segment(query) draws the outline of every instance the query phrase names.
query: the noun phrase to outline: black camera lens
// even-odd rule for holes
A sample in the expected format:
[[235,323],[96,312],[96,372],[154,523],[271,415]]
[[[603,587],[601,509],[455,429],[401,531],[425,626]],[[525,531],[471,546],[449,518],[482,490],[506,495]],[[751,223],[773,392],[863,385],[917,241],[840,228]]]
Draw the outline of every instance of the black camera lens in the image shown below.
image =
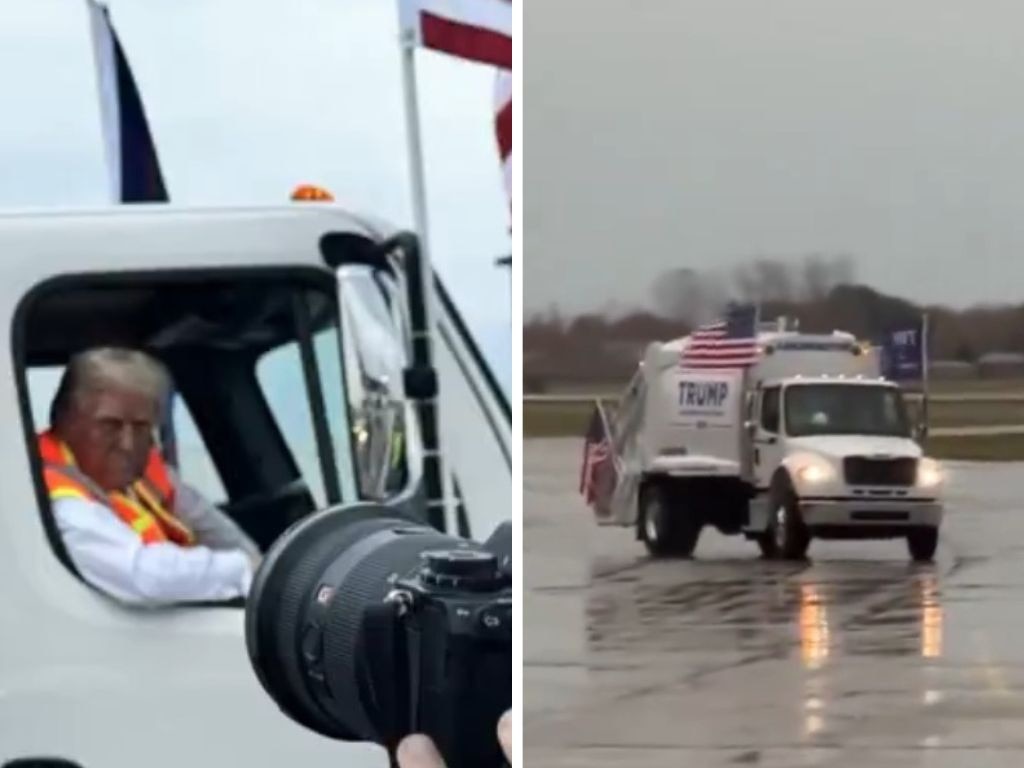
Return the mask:
[[[322,513],[295,525],[272,546],[254,580],[246,610],[246,638],[250,658],[262,685],[287,715],[306,726],[332,738],[374,741],[391,748],[406,726],[414,728],[430,718],[416,717],[419,706],[447,684],[433,685],[426,692],[415,690],[418,681],[426,680],[415,667],[421,662],[427,670],[453,670],[465,662],[455,679],[481,680],[473,660],[477,644],[472,637],[455,642],[441,641],[410,654],[406,635],[446,638],[458,631],[458,617],[485,608],[500,598],[510,606],[510,577],[501,567],[501,554],[486,550],[486,545],[450,536],[377,505],[363,504]],[[510,633],[506,652],[488,638],[487,659],[506,657],[504,690],[511,686]],[[415,631],[407,634],[404,618],[416,618]],[[428,658],[435,647],[443,659]],[[493,723],[487,735],[494,742]]]

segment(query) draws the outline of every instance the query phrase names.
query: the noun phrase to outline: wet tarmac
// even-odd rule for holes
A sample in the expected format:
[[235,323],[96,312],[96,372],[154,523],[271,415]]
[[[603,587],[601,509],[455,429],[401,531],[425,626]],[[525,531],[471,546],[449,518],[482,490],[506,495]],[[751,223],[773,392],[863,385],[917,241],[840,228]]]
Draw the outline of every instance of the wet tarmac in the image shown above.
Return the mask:
[[948,511],[935,565],[911,565],[903,542],[813,542],[808,564],[761,562],[755,544],[705,528],[694,561],[653,561],[625,528],[597,528],[577,494],[580,440],[528,440],[525,452],[525,765],[555,768],[718,766],[926,766],[930,768],[1024,766],[1024,503],[1024,464],[952,464]]

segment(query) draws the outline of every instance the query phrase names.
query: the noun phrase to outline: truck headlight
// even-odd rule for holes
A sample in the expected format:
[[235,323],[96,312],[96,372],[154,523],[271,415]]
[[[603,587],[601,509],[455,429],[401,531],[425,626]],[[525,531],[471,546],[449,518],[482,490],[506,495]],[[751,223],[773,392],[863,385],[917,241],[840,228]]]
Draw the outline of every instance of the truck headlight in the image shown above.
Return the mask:
[[927,488],[933,488],[941,484],[944,477],[940,463],[933,459],[927,458],[923,458],[918,462],[917,475],[917,486]]
[[811,485],[817,485],[828,481],[832,479],[834,475],[833,469],[828,463],[818,460],[810,460],[802,463],[797,469],[796,473],[798,480]]

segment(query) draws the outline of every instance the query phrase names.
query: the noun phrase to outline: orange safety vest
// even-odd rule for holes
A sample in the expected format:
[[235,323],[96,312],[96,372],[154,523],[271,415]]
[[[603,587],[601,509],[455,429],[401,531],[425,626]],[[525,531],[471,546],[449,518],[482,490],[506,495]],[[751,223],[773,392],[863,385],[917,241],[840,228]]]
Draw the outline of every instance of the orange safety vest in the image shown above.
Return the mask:
[[171,542],[184,546],[195,545],[195,534],[172,512],[174,504],[174,489],[166,466],[156,449],[152,449],[142,477],[131,485],[126,491],[106,492],[88,478],[79,470],[69,447],[50,431],[39,434],[38,446],[43,462],[44,477],[51,500],[70,497],[96,501],[108,507],[140,536],[144,544]]

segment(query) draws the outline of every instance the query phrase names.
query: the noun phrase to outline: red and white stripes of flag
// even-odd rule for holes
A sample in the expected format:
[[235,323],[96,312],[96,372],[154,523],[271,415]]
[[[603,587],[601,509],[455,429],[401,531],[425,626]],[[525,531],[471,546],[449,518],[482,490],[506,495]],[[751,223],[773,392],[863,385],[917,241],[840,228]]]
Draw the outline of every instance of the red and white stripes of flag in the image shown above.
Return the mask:
[[506,193],[511,207],[512,100],[512,0],[399,0],[400,20],[403,31],[417,45],[466,60],[493,66],[499,70],[495,87],[495,128]]
[[496,111],[495,126],[505,189],[511,211],[512,193],[512,162],[511,158],[512,150],[512,76],[510,71],[499,71],[496,81],[495,92],[495,105]]
[[581,475],[581,484],[580,491],[584,498],[586,504],[591,505],[596,501],[596,489],[597,477],[600,467],[610,460],[610,449],[606,438],[597,443],[588,443],[585,448],[584,464]]

